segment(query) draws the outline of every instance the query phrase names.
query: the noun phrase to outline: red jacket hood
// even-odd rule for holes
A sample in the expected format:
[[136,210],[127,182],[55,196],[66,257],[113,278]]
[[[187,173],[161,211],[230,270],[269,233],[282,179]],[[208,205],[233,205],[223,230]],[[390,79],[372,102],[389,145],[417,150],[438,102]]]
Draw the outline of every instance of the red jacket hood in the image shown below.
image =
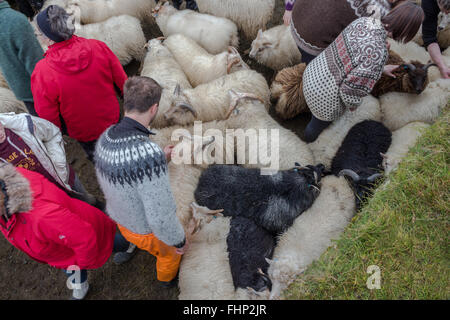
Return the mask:
[[50,46],[44,55],[47,59],[49,66],[57,71],[68,74],[73,74],[84,70],[89,67],[92,60],[92,50],[88,41],[82,41],[74,34],[70,39],[62,42],[56,43]]

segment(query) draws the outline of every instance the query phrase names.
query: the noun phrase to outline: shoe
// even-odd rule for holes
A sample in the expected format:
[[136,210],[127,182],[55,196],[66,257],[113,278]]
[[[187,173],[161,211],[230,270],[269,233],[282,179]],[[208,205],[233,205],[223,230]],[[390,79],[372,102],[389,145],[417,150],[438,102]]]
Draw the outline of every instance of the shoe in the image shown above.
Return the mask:
[[157,282],[164,288],[168,288],[166,289],[173,288],[174,288],[178,286],[179,276],[179,270],[176,275],[175,278],[170,281],[161,281],[157,280]]
[[193,10],[198,12],[199,10],[197,5],[195,1],[193,0],[187,0],[186,3],[186,9],[188,9]]
[[78,284],[74,284],[72,285],[73,291],[72,295],[71,300],[83,300],[87,294],[89,290],[89,285],[88,281],[85,281],[81,283],[77,285]]
[[136,247],[136,245],[130,243],[129,248],[124,252],[118,252],[114,255],[113,260],[114,263],[118,265],[120,265],[124,263],[129,261],[135,254],[137,252]]

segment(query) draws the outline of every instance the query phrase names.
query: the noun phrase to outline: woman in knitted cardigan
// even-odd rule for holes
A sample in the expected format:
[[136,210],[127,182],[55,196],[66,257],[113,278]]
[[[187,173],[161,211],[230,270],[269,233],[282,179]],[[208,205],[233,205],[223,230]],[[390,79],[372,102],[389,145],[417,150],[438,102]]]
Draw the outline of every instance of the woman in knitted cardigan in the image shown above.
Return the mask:
[[285,0],[285,12],[283,19],[286,26],[290,25],[291,32],[296,43],[302,55],[302,62],[308,63],[330,45],[339,34],[352,22],[358,18],[365,17],[381,18],[389,12],[391,8],[402,0],[295,0]]
[[424,18],[424,14],[421,7],[409,1],[403,1],[380,20],[367,17],[359,18],[352,23],[337,37],[335,41],[306,67],[303,77],[303,91],[306,102],[313,115],[305,131],[305,141],[310,142],[314,141],[323,130],[333,121],[340,117],[347,107],[353,112],[362,102],[362,98],[370,94],[375,84],[384,72],[390,74],[392,68],[384,70],[388,55],[387,36],[404,43],[411,41],[417,32]]

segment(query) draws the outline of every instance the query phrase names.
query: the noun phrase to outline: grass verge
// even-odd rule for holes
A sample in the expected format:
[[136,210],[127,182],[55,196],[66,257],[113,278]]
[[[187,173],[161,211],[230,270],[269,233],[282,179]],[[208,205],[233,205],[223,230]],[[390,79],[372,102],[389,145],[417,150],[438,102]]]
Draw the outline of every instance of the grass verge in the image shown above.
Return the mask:
[[[449,171],[450,157],[450,108],[448,104],[440,119],[424,132],[397,170],[391,174],[389,184],[384,188],[379,188],[367,205],[357,214],[339,240],[323,254],[319,260],[315,262],[284,292],[284,299],[450,299],[449,250],[450,175]],[[367,285],[368,279],[372,274],[367,273],[367,268],[372,265],[378,266],[380,271],[380,289],[368,289]]]

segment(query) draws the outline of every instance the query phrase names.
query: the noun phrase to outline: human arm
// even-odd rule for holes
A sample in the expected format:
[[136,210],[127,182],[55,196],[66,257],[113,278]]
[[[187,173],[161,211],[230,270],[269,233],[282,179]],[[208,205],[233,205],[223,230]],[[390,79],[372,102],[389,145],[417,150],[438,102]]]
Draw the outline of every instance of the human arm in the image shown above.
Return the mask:
[[285,3],[285,12],[283,16],[283,20],[285,25],[288,26],[290,23],[292,16],[292,10],[296,0],[286,0]]
[[438,67],[440,71],[442,78],[446,79],[450,78],[450,69],[446,64],[442,56],[442,54],[438,43],[436,42],[435,42],[430,44],[427,48],[428,52],[429,53],[432,60]]
[[50,76],[46,74],[45,70],[40,70],[40,63],[38,63],[31,77],[31,89],[33,96],[36,111],[40,118],[46,119],[61,129],[60,113],[60,109],[59,100],[57,92],[58,84]]
[[121,96],[123,96],[123,88],[124,84],[127,79],[127,76],[118,58],[117,57],[109,48],[105,43],[101,42],[101,44],[103,47],[105,52],[108,57],[109,60],[112,77],[112,79],[116,87],[120,90]]
[[36,65],[43,57],[44,53],[35,35],[32,27],[28,20],[23,16],[19,19],[15,20],[16,28],[14,29],[16,33],[14,35],[12,39],[14,43],[15,48],[17,48],[17,56],[24,66],[28,74],[31,76]]

